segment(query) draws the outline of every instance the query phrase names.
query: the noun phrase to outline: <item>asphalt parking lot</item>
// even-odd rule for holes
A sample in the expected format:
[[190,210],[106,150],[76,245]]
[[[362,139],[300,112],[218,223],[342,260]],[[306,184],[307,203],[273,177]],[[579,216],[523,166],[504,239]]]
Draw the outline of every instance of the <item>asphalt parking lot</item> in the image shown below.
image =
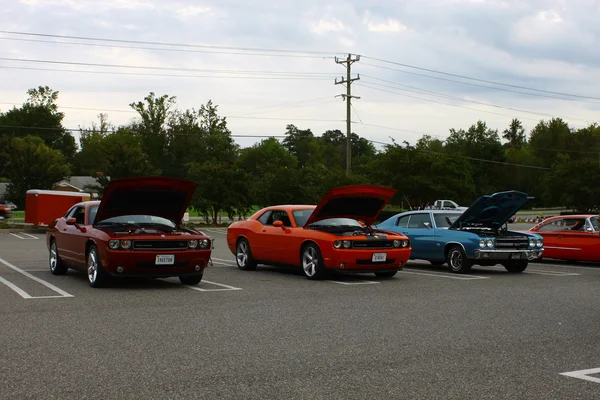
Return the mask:
[[413,262],[393,279],[378,279],[374,275],[334,277],[323,281],[309,281],[298,271],[260,266],[257,271],[240,271],[226,246],[224,230],[210,229],[205,232],[216,239],[213,262],[198,287],[184,287],[175,279],[114,281],[109,288],[90,289],[83,274],[71,271],[65,276],[54,276],[49,272],[44,237],[38,234],[0,232],[0,356],[0,399],[220,398],[272,399],[597,399],[600,392],[600,266],[562,263],[532,263],[523,274],[509,274],[501,267],[475,267],[468,275],[455,275],[425,263]]

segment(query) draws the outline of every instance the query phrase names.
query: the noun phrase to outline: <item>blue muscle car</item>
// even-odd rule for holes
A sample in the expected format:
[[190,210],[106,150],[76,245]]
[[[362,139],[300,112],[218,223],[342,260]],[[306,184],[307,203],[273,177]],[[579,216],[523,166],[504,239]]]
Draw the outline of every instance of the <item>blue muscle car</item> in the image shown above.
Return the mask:
[[507,191],[479,197],[465,212],[438,210],[426,210],[412,211],[398,214],[377,225],[377,229],[399,232],[409,237],[412,246],[411,259],[426,260],[437,266],[447,263],[450,271],[458,273],[468,272],[473,265],[489,266],[502,264],[508,272],[519,273],[527,269],[528,261],[540,257],[543,252],[543,239],[540,235],[528,232],[508,231],[506,223],[514,214],[533,198],[522,192],[516,191]]

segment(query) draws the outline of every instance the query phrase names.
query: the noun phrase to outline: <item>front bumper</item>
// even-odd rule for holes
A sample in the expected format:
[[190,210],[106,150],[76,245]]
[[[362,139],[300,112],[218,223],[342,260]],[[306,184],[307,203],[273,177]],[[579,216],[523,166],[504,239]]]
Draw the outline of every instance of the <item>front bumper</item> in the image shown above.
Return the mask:
[[[358,273],[366,273],[390,271],[394,270],[399,271],[404,267],[409,258],[411,250],[410,248],[399,248],[395,249],[373,249],[367,250],[345,249],[335,249],[327,256],[324,255],[324,264],[328,269]],[[373,254],[385,254],[385,260],[381,261],[373,261]]]
[[519,249],[485,250],[475,249],[475,260],[531,260],[541,257],[545,248],[540,248],[538,249]]
[[[111,275],[115,276],[130,277],[166,277],[190,275],[199,275],[203,274],[205,268],[208,266],[211,255],[211,249],[204,249],[200,250],[190,250],[169,252],[167,251],[108,251],[106,255],[102,258],[102,265],[105,271]],[[156,259],[157,255],[174,255],[174,262],[170,265],[156,265]]]

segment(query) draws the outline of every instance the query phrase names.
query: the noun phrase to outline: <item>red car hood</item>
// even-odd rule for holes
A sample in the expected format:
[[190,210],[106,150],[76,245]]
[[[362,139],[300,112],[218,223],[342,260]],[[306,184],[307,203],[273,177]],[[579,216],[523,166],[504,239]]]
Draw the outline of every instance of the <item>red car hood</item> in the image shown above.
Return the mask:
[[187,180],[163,177],[133,177],[114,180],[106,187],[96,215],[95,223],[109,218],[126,215],[149,215],[158,216],[169,219],[179,224],[197,187],[197,183]]
[[365,222],[368,225],[372,225],[382,210],[397,192],[395,189],[371,185],[353,185],[351,186],[345,186],[332,189],[324,196],[304,225],[305,229],[310,224],[320,220],[331,218],[351,218]]

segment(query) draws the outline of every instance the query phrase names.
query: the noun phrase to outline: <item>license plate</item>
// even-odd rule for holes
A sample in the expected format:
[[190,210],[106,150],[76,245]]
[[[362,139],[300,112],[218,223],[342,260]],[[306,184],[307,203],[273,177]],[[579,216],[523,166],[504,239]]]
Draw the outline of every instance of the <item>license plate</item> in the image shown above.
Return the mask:
[[387,258],[387,253],[373,253],[372,258],[372,262],[385,262]]
[[174,263],[175,256],[173,255],[157,255],[156,257],[155,264],[158,265],[173,265]]
[[513,253],[511,254],[510,255],[510,259],[519,259],[521,258],[521,254],[519,253]]

